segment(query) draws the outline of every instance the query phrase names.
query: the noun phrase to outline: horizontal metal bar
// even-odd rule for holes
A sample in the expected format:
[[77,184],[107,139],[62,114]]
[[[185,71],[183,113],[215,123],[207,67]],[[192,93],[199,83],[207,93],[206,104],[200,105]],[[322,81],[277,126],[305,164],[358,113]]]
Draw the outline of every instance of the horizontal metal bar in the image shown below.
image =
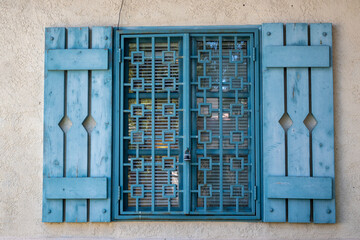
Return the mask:
[[264,66],[269,68],[272,67],[330,67],[330,46],[269,46],[265,48],[263,56],[264,60]]
[[[219,98],[219,93],[215,92],[208,92],[207,90],[206,95],[206,97],[211,98]],[[223,98],[233,98],[235,97],[235,93],[224,93],[222,94]],[[251,94],[247,93],[240,92],[239,94],[238,92],[238,97],[241,98],[247,98],[251,96],[249,95]],[[202,92],[196,92],[196,97],[204,97],[205,94]]]
[[[148,33],[163,33],[167,34],[172,33],[219,33],[224,33],[228,32],[237,34],[238,36],[241,35],[247,36],[251,34],[248,34],[259,30],[261,26],[259,25],[246,25],[238,26],[221,25],[217,26],[165,26],[143,27],[126,27],[114,28],[121,34],[127,33],[132,34],[139,33],[143,34]],[[191,34],[192,37],[195,34]],[[135,35],[130,35],[133,36]]]
[[[155,93],[155,98],[158,99],[167,99],[168,97],[168,93],[166,92],[162,93]],[[139,94],[139,98],[142,99],[151,99],[151,92],[147,93],[142,93],[144,92],[140,93]],[[171,99],[174,99],[179,98],[179,93],[171,93],[170,96]],[[130,93],[126,96],[130,99],[134,99],[136,98],[136,94],[134,93]]]
[[47,52],[47,66],[48,70],[107,70],[109,66],[108,61],[108,56],[109,52],[108,49],[48,49]]
[[[217,149],[206,149],[207,156],[208,155],[215,155],[219,154],[219,150]],[[222,150],[223,154],[236,154],[236,150],[234,149],[224,149]],[[249,150],[247,149],[238,149],[238,153],[241,155],[247,155],[249,154]],[[196,149],[196,154],[204,154],[204,149]]]
[[272,176],[267,178],[266,195],[267,198],[277,198],[284,199],[288,198],[293,199],[332,199],[332,178],[322,177],[278,177]]
[[107,178],[103,177],[104,178],[44,178],[44,187],[45,197],[48,199],[106,199],[108,194],[107,193]]
[[[168,152],[168,150],[166,149],[155,149],[155,155],[164,156],[166,156]],[[152,154],[152,150],[150,149],[146,149],[142,150],[139,150],[139,154],[142,155],[150,155]],[[170,155],[176,155],[180,154],[180,153],[179,149],[170,149]],[[136,155],[136,150],[129,149],[128,151],[127,149],[128,155]]]

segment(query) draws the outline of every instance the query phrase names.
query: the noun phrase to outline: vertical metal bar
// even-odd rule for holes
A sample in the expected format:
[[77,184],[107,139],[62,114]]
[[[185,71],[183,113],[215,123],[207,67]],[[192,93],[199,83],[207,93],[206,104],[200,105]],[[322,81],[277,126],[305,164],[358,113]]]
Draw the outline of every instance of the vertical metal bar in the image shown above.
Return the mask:
[[[250,86],[250,100],[248,104],[248,109],[251,110],[250,113],[250,129],[248,130],[248,134],[251,138],[250,137],[251,144],[249,144],[249,138],[248,141],[248,147],[250,151],[251,155],[250,159],[248,157],[248,163],[251,159],[251,165],[249,165],[251,169],[249,178],[251,178],[248,185],[248,189],[249,191],[254,189],[255,181],[255,169],[254,167],[255,153],[254,149],[255,145],[255,139],[254,135],[255,123],[255,103],[254,94],[255,88],[254,90],[255,82],[253,81],[254,77],[253,75],[254,73],[254,63],[256,62],[248,60],[251,58],[247,58],[248,64],[248,76],[249,76],[248,80],[251,84],[247,86]],[[252,35],[250,38],[250,44],[247,44],[247,55],[250,55],[250,51],[255,51],[254,50],[254,41]],[[254,198],[255,194],[253,191],[250,198],[250,203],[252,211],[254,208]],[[253,56],[253,53],[251,52],[251,56]]]
[[151,191],[152,197],[152,202],[151,211],[154,212],[155,210],[155,109],[155,60],[155,39],[153,36],[151,40],[152,42],[152,91],[151,95],[152,95],[152,122],[152,147],[151,151],[152,155],[152,193]]
[[[112,119],[113,127],[113,145],[112,149],[113,157],[112,155],[113,163],[113,174],[114,178],[112,188],[113,186],[113,190],[112,201],[113,201],[112,208],[112,214],[115,219],[119,214],[119,202],[117,196],[120,196],[119,189],[119,168],[120,170],[119,163],[119,106],[119,86],[120,78],[119,74],[123,74],[119,72],[119,67],[115,67],[115,64],[119,64],[118,58],[122,58],[120,57],[121,51],[118,51],[118,54],[115,54],[115,59],[114,64],[115,70],[116,68],[115,77],[113,83],[113,121]],[[116,31],[115,40],[115,49],[120,49],[119,45],[120,43],[120,34]]]
[[[120,75],[121,73],[120,79],[121,77],[120,86],[120,112],[119,116],[120,122],[120,169],[120,185],[121,189],[123,189],[124,177],[123,170],[124,156],[123,142],[124,138],[124,89],[124,81],[125,77],[124,70],[124,62],[126,61],[122,61],[121,64],[121,68]],[[124,209],[123,208],[123,197],[121,197],[120,204],[120,213],[122,213]],[[121,37],[121,46],[124,46],[124,39],[125,38]],[[124,50],[123,52],[122,50],[120,54],[124,54]],[[125,59],[121,55],[120,58]]]
[[[195,161],[191,160],[191,169],[189,173],[190,173],[191,179],[191,189],[194,190],[198,190],[197,183],[197,171],[196,165],[193,165]],[[197,121],[195,112],[190,112],[191,122],[191,124],[192,122],[190,135],[196,135],[197,133],[197,125],[196,123]],[[191,75],[190,82],[197,81],[197,64],[196,60],[192,60],[191,69]],[[191,99],[192,100],[190,104],[189,104],[192,108],[196,108],[196,101],[197,103],[196,94],[196,88],[193,84],[190,89]],[[191,140],[190,138],[192,147],[191,152],[191,157],[196,159],[196,153],[197,143],[196,139]],[[197,199],[198,195],[196,191],[195,193],[191,195],[192,200],[191,205],[192,210],[196,211],[197,203]],[[196,39],[192,37],[191,42],[191,55],[197,54],[196,53],[197,45]]]
[[[261,125],[262,117],[260,112],[262,101],[261,96],[262,98],[261,92],[262,84],[260,80],[259,60],[260,58],[260,45],[259,32],[255,30],[254,37],[254,45],[256,52],[255,52],[254,73],[253,85],[255,85],[254,93],[255,103],[254,107],[255,117],[254,115],[255,121],[255,132],[254,136],[255,140],[255,158],[253,164],[254,171],[255,175],[255,185],[259,186],[261,182],[260,181],[260,174],[261,168],[260,164],[261,152],[262,148],[261,147],[261,142],[262,130]],[[257,216],[260,216],[260,211],[255,209],[260,209],[260,201],[257,200],[255,203],[254,209],[252,209],[252,212],[256,213]],[[262,198],[257,197],[258,200]]]
[[223,106],[222,85],[222,36],[219,36],[219,158],[220,170],[219,168],[220,174],[220,187],[219,185],[220,194],[219,198],[220,200],[219,207],[220,207],[219,211],[223,211],[223,148]]
[[[189,72],[190,66],[190,52],[189,43],[190,39],[189,34],[184,34],[183,48],[183,60],[184,58],[183,65],[183,114],[183,151],[190,148],[190,142],[191,138],[190,125],[191,116],[190,107],[190,70]],[[183,173],[184,177],[184,213],[189,215],[190,211],[190,200],[191,202],[190,195],[190,161],[183,161],[184,169]]]

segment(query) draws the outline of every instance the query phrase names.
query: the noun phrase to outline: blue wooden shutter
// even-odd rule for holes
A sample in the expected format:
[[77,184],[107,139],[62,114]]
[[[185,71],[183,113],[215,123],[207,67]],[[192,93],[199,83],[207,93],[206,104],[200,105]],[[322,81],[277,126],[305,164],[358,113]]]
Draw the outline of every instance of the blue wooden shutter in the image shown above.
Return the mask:
[[45,76],[44,107],[44,142],[43,191],[43,222],[106,222],[110,221],[111,149],[112,114],[112,27],[93,27],[90,33],[89,28],[47,28],[45,34]]
[[263,209],[263,221],[268,222],[300,222],[335,223],[334,165],[333,83],[331,54],[332,40],[332,24],[285,24],[275,23],[277,24],[263,24],[262,31],[263,89],[263,178],[264,182]]

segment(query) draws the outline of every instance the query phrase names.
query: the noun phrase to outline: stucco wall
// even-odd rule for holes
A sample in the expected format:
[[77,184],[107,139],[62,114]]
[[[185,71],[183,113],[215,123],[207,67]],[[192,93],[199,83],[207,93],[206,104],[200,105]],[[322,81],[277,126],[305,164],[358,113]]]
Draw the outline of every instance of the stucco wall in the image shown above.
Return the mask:
[[347,1],[343,0],[295,0],[291,1],[269,0],[246,1],[228,0],[125,0],[121,18],[121,26],[170,25],[227,25],[260,24],[264,22],[333,22],[334,58],[336,177],[337,225],[296,224],[280,224],[233,222],[122,222],[100,224],[89,223],[85,224],[46,224],[41,222],[42,180],[43,93],[44,41],[44,28],[52,26],[92,26],[107,25],[116,26],[121,0],[0,0],[0,200],[0,237],[34,238],[55,237],[95,237],[110,238],[115,237],[129,239],[136,238],[175,239],[319,239],[360,239],[360,123],[360,0]]

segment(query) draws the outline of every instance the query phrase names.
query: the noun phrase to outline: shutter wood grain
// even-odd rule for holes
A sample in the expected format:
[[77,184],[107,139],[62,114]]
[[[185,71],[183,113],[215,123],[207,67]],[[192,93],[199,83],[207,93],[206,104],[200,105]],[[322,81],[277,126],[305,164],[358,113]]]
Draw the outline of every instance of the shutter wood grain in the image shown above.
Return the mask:
[[[64,106],[65,84],[65,75],[64,71],[48,71],[46,64],[45,66],[44,95],[44,147],[43,174],[43,178],[50,177],[63,177],[64,155],[64,134],[58,124],[64,116],[65,112]],[[43,190],[43,199],[42,220],[45,222],[63,222],[63,200],[49,200],[45,198],[45,187]],[[45,49],[65,49],[65,28],[47,28],[45,31]],[[45,52],[45,63],[47,58],[46,51]]]

